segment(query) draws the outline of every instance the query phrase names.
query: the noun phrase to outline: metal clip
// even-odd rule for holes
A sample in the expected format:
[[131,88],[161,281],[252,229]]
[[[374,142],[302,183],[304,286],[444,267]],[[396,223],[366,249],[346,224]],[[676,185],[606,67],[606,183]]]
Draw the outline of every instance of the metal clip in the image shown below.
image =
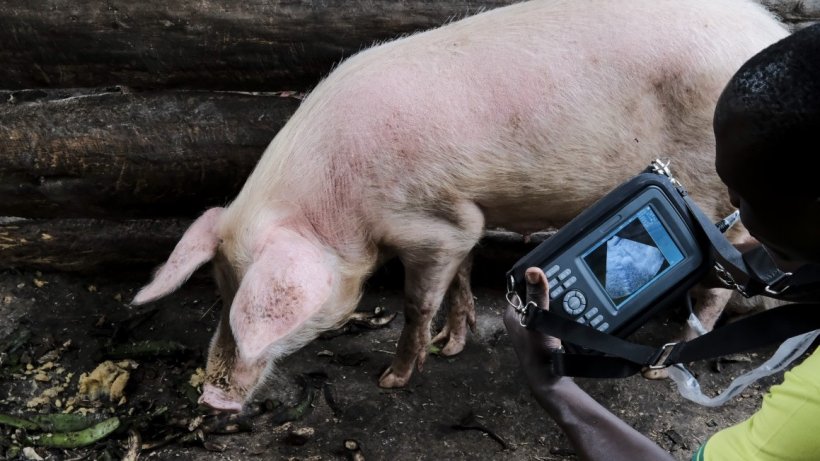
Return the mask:
[[652,172],[669,178],[670,182],[677,187],[682,187],[682,185],[673,177],[669,168],[671,161],[672,160],[668,160],[664,163],[661,159],[655,159],[650,165]]
[[648,365],[648,369],[660,369],[668,367],[664,363],[670,357],[673,348],[679,343],[676,342],[672,343],[668,343],[664,344],[660,352],[657,357],[652,364]]
[[515,290],[515,281],[513,276],[511,275],[507,285],[507,291],[505,296],[509,305],[515,310],[519,317],[519,322],[521,326],[525,327],[527,326],[525,321],[527,316],[528,311],[531,305],[537,307],[536,302],[530,301],[525,305],[524,305]]
[[736,282],[733,277],[719,262],[715,262],[714,267],[716,274],[721,282],[723,282],[726,287],[733,289],[737,291],[747,298],[751,297],[751,295],[747,293],[743,286]]
[[[771,295],[776,296],[781,294],[791,286],[786,283],[792,275],[791,271],[780,274],[782,275],[764,288],[765,292]],[[786,286],[779,287],[781,285],[785,285]],[[776,288],[776,285],[780,288]]]

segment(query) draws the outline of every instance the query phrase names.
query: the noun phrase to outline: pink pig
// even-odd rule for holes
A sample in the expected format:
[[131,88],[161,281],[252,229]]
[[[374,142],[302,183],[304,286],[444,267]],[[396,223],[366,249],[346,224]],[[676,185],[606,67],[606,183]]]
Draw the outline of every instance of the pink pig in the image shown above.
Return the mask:
[[[719,93],[736,69],[755,53],[789,32],[757,2],[742,0],[555,0],[525,2],[488,11],[437,28],[366,49],[343,62],[316,87],[270,144],[238,196],[227,208],[211,208],[193,223],[151,282],[136,295],[133,304],[147,303],[173,292],[200,266],[211,260],[225,309],[210,347],[202,402],[218,409],[239,411],[280,360],[326,330],[341,326],[356,308],[365,280],[385,260],[396,255],[405,266],[405,321],[395,358],[379,379],[380,387],[406,386],[415,367],[422,368],[430,341],[444,341],[444,355],[460,353],[476,318],[469,282],[472,250],[488,226],[525,233],[563,225],[605,193],[659,157],[672,159],[672,170],[714,220],[733,211],[713,165],[712,113]],[[729,290],[711,289],[699,305],[708,328],[729,300]],[[449,288],[455,301],[442,332],[431,339],[431,321]],[[739,225],[731,234],[737,242],[749,236]]]

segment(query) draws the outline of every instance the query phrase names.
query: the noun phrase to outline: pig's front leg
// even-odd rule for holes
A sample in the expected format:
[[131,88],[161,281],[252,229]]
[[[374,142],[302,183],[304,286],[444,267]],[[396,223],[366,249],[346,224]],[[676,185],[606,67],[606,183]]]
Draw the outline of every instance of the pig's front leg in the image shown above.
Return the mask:
[[[442,203],[436,215],[425,214],[405,215],[390,221],[397,225],[390,230],[389,236],[405,268],[405,323],[398,343],[396,355],[391,365],[380,377],[379,386],[387,388],[404,387],[411,377],[414,365],[422,370],[431,338],[431,323],[457,271],[482,235],[484,220],[480,209],[472,202]],[[441,216],[448,216],[445,221]]]
[[449,285],[463,257],[459,258],[454,254],[452,259],[445,258],[433,264],[421,264],[417,262],[405,262],[405,303],[404,307],[405,323],[398,342],[396,355],[391,365],[380,377],[379,386],[386,388],[404,387],[412,376],[414,364],[421,370],[427,355],[427,349],[431,341],[431,321],[440,306]]
[[449,311],[446,323],[442,329],[433,339],[432,343],[447,342],[440,351],[444,356],[451,356],[460,353],[466,344],[467,328],[474,332],[476,327],[475,304],[471,289],[470,280],[472,265],[472,253],[470,253],[459,266],[447,293]]

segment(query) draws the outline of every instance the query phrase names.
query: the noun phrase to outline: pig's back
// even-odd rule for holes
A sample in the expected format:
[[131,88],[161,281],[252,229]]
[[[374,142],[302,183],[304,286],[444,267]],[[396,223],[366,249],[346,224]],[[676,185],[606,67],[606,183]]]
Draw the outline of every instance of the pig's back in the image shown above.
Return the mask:
[[[347,201],[361,207],[430,207],[443,200],[465,199],[477,202],[485,212],[489,224],[506,225],[532,218],[539,226],[563,224],[602,193],[641,170],[652,158],[668,157],[693,194],[721,187],[714,171],[711,120],[715,102],[724,85],[746,59],[788,33],[761,5],[743,0],[676,1],[672,0],[564,0],[528,2],[498,9],[363,51],[340,65],[310,95],[266,155],[279,156],[258,169],[279,169],[266,178],[281,177],[287,163],[300,157],[303,167],[294,177],[321,174],[323,181],[283,181],[290,185],[280,190],[304,198],[325,194],[327,202]],[[531,210],[527,203],[561,203],[560,209]]]

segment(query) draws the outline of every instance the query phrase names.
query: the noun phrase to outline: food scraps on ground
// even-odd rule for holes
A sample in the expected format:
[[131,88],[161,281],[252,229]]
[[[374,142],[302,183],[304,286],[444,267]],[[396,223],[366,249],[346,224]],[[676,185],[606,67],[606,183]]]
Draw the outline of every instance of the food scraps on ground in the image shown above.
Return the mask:
[[89,374],[83,373],[79,379],[79,396],[86,397],[91,400],[99,400],[104,397],[119,404],[124,404],[124,390],[130,376],[130,370],[136,369],[138,364],[131,360],[125,360],[114,362],[109,360],[100,364]]

